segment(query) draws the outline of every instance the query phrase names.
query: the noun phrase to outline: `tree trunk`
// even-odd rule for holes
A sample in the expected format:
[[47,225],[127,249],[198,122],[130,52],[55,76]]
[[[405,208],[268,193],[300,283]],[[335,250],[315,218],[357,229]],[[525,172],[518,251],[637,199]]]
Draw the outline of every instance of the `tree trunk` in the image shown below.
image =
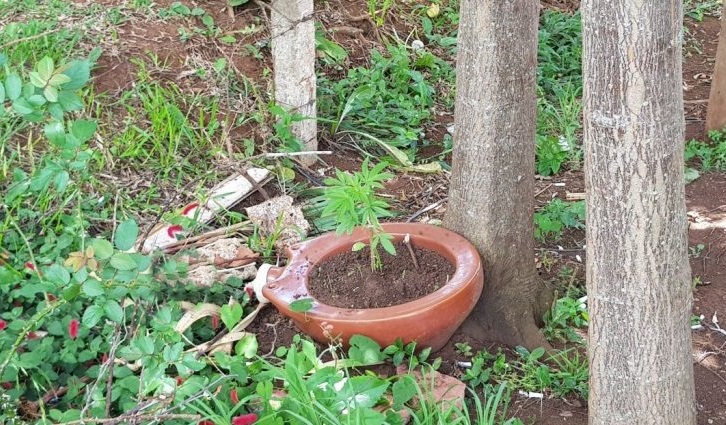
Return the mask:
[[726,125],[726,2],[723,3],[722,10],[721,28],[719,38],[716,58],[709,99],[705,128],[706,132],[714,130],[722,130]]
[[[301,140],[307,150],[317,150],[316,101],[315,50],[315,33],[313,15],[313,0],[272,0],[271,25],[275,102],[291,112],[301,115],[307,119],[291,124],[292,133]],[[315,161],[314,156],[303,156],[300,160],[308,166]]]
[[587,214],[587,283],[590,313],[588,351],[590,374],[589,424],[629,424],[689,425],[696,424],[690,326],[692,295],[688,260],[683,148],[684,126],[681,65],[682,43],[682,4],[680,0],[667,0],[636,2],[629,0],[584,0],[582,6],[584,49],[584,129]]
[[535,270],[533,230],[536,104],[536,69],[539,2],[535,0],[491,1],[463,0],[461,4],[459,32],[456,87],[455,136],[449,202],[444,222],[445,226],[465,236],[476,245],[482,256],[485,274],[484,292],[475,309],[463,326],[463,331],[480,339],[495,340],[511,346],[523,345],[529,348],[548,345],[537,328],[537,323],[547,303],[542,295],[543,285]]

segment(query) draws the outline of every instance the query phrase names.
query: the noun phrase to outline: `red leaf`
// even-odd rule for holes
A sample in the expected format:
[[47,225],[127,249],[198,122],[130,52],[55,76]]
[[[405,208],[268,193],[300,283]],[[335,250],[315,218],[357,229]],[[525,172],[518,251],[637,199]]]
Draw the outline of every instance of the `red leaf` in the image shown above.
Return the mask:
[[257,421],[258,417],[255,413],[250,413],[242,415],[233,418],[232,421],[232,425],[251,425],[255,423]]
[[2,320],[0,320],[0,331],[4,330],[7,326],[7,325],[6,321]]
[[216,330],[219,326],[219,316],[215,315],[212,315],[211,318],[211,325],[214,330]]
[[29,340],[37,339],[38,337],[36,333],[32,331],[27,333],[26,338]]
[[198,202],[194,202],[190,204],[186,205],[182,211],[182,215],[185,216],[186,216],[200,205],[199,204]]
[[167,232],[167,233],[170,238],[176,238],[176,233],[180,233],[183,229],[181,225],[173,225],[168,227]]
[[79,324],[78,320],[74,319],[72,319],[69,324],[68,331],[71,338],[74,339],[78,336],[79,328]]
[[55,301],[57,298],[52,294],[48,294],[50,293],[46,294],[48,301]]
[[25,268],[26,268],[32,271],[36,271],[36,268],[34,264],[30,261],[25,263]]
[[199,422],[198,421],[198,425],[215,425],[214,422],[207,420],[203,420]]
[[239,403],[239,399],[238,397],[237,390],[236,389],[232,389],[230,392],[230,398],[231,400],[235,405]]

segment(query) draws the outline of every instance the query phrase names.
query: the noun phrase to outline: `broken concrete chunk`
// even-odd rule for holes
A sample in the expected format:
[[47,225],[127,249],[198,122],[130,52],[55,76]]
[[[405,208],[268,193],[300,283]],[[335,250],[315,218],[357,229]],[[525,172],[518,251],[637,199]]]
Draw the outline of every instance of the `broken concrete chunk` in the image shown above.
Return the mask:
[[310,227],[309,223],[304,217],[301,207],[292,205],[293,201],[291,197],[286,195],[282,195],[246,209],[249,220],[254,224],[259,227],[264,236],[267,237],[280,233],[275,242],[275,247],[279,250],[299,242],[305,238]]

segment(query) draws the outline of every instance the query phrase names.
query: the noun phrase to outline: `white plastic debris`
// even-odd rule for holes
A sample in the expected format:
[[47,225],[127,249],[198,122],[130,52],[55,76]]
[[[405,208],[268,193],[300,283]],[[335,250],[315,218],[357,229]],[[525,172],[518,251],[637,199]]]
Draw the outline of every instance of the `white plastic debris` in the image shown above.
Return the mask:
[[262,291],[263,287],[267,284],[268,275],[269,271],[272,266],[273,265],[265,263],[260,265],[256,276],[254,280],[248,283],[245,287],[248,288],[252,288],[259,303],[264,304],[269,303],[269,300],[264,297]]
[[544,396],[543,393],[533,392],[528,392],[520,390],[519,393],[521,395],[528,398],[534,398],[543,399]]

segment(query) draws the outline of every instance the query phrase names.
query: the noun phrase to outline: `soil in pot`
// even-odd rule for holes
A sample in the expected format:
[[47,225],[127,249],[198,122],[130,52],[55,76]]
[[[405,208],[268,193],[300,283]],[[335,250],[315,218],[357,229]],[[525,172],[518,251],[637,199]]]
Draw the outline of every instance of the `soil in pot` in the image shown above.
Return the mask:
[[441,288],[454,274],[455,268],[449,261],[436,252],[412,246],[418,269],[407,247],[404,243],[397,243],[395,257],[381,250],[382,270],[372,271],[370,265],[370,252],[367,247],[356,252],[350,251],[337,254],[315,268],[309,276],[308,287],[309,294],[320,302],[334,307],[360,309],[388,307],[401,304],[421,298]]

